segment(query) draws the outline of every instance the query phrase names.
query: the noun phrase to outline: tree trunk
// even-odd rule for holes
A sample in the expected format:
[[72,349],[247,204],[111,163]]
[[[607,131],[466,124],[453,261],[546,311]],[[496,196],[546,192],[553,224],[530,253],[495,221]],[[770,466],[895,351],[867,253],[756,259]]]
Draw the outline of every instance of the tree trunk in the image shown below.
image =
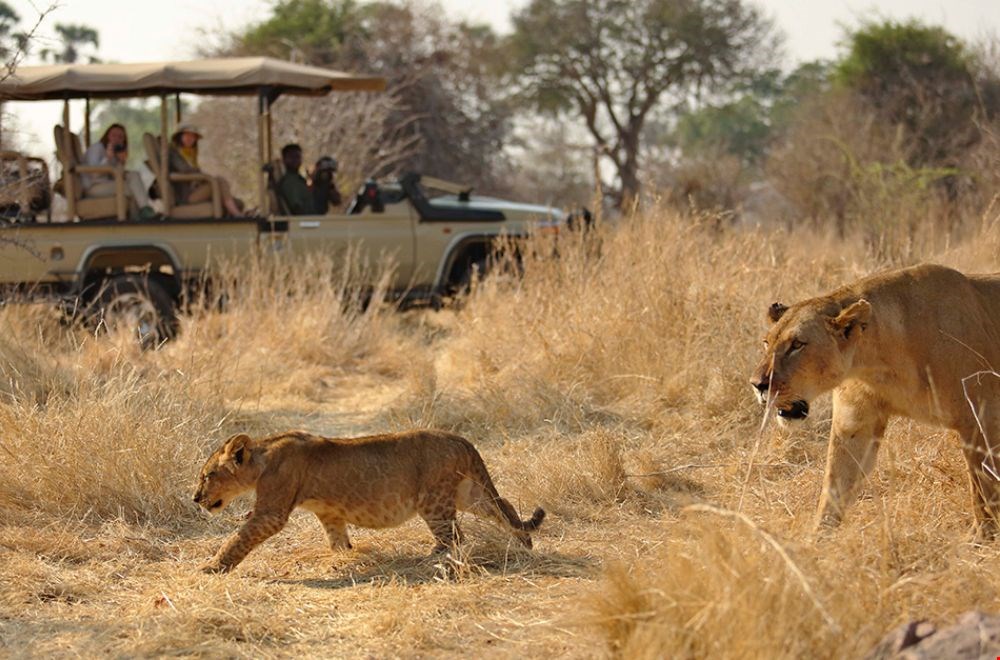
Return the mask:
[[618,203],[618,209],[623,212],[629,212],[637,209],[639,203],[640,183],[638,175],[639,165],[639,138],[642,122],[633,120],[622,136],[622,145],[623,157],[618,171],[621,182],[621,193]]

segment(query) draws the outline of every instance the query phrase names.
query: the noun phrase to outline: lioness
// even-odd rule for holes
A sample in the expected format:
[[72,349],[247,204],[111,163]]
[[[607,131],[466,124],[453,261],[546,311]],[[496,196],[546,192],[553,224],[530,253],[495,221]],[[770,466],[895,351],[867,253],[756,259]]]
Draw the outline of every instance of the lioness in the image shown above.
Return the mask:
[[282,529],[293,509],[300,507],[314,513],[324,527],[331,549],[352,548],[345,526],[349,524],[371,528],[395,527],[419,513],[436,537],[435,552],[450,547],[458,537],[456,510],[466,510],[508,526],[519,541],[531,548],[530,533],[539,527],[546,513],[539,507],[529,521],[520,521],[513,506],[498,493],[477,450],[467,440],[452,434],[436,431],[421,431],[348,439],[323,438],[299,430],[254,440],[244,434],[233,435],[209,457],[202,469],[194,501],[212,513],[222,511],[236,496],[255,489],[255,506],[240,530],[226,541],[204,571],[209,572],[231,571],[253,548]]
[[825,295],[792,305],[772,304],[767,313],[772,324],[765,337],[765,354],[750,380],[760,400],[775,408],[783,420],[798,420],[808,416],[810,400],[833,389],[833,415],[825,479],[818,512],[818,526],[837,526],[862,480],[870,473],[889,418],[897,415],[954,429],[960,436],[970,476],[977,539],[996,535],[1000,511],[1000,478],[993,452],[1000,444],[1000,379],[985,372],[1000,366],[1000,275],[967,275],[939,265],[922,265],[870,276]]

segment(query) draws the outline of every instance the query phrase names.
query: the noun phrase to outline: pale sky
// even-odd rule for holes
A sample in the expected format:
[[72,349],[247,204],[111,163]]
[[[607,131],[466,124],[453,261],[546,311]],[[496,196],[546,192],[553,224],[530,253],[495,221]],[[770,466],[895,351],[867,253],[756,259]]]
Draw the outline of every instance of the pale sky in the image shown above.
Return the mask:
[[[41,35],[51,35],[54,23],[85,23],[98,29],[101,41],[98,56],[107,61],[134,62],[193,58],[207,33],[229,30],[266,18],[271,0],[58,0],[58,7],[45,19]],[[786,64],[835,56],[844,26],[855,26],[864,18],[920,19],[929,23],[940,24],[962,38],[973,41],[1000,34],[1000,0],[758,0],[758,4],[773,18],[786,37]],[[15,103],[10,105],[23,129],[22,141],[32,150],[51,151],[51,126],[58,122],[61,103]],[[525,5],[527,0],[440,0],[449,15],[491,24],[501,31],[509,29],[510,12]],[[51,3],[47,0],[7,0],[22,17],[24,24],[34,21],[40,10]]]

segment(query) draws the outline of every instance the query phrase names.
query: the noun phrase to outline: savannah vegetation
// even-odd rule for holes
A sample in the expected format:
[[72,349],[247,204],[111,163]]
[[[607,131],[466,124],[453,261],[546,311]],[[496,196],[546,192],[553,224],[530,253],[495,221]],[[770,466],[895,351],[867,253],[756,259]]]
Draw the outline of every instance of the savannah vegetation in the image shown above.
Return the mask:
[[[261,23],[221,40],[226,52],[263,52],[346,68],[352,53],[383,53],[377,69],[398,77],[388,95],[344,102],[343,111],[379,119],[364,142],[386,147],[336,153],[358,177],[385,153],[385,172],[411,165],[452,179],[475,150],[483,181],[533,200],[543,184],[558,203],[589,201],[599,213],[594,230],[529,239],[518,279],[499,268],[444,312],[356,304],[359,265],[304,254],[219,265],[215,292],[227,304],[195,306],[182,316],[180,336],[156,351],[141,351],[130,337],[65,326],[48,306],[0,307],[0,650],[9,655],[351,656],[428,655],[824,658],[862,656],[888,629],[917,617],[942,622],[1000,599],[1000,544],[972,545],[966,471],[955,438],[907,420],[891,423],[877,469],[839,531],[820,539],[812,535],[830,420],[828,399],[820,400],[807,423],[787,430],[765,422],[746,381],[759,353],[767,304],[804,298],[881,269],[932,261],[975,272],[1000,270],[998,63],[995,46],[965,43],[936,26],[891,22],[865,23],[848,32],[840,59],[784,69],[748,68],[702,91],[672,87],[653,103],[638,140],[637,190],[620,210],[625,182],[616,168],[594,163],[610,158],[570,95],[542,108],[527,86],[535,74],[501,67],[525,62],[492,50],[519,46],[481,27],[457,25],[422,5],[284,0]],[[393,530],[352,530],[355,550],[331,554],[315,519],[302,512],[228,576],[205,576],[198,571],[252,504],[249,499],[210,519],[191,502],[195,477],[208,452],[234,432],[262,434],[296,427],[332,436],[428,427],[457,431],[477,444],[500,490],[525,514],[538,504],[550,514],[529,552],[500,530],[465,517],[466,544],[448,557],[428,558],[431,536],[417,521]],[[588,3],[534,0],[515,19],[515,34],[545,12],[571,11]],[[431,149],[435,130],[454,140],[496,140],[497,150]],[[477,57],[455,57],[458,34],[484,48]],[[225,109],[206,102],[196,109],[203,125]],[[614,136],[613,122],[601,107],[600,136]],[[512,77],[525,85],[524,94],[499,94]],[[727,2],[693,2],[690,6],[718,12]],[[432,99],[459,113],[417,107]],[[614,107],[629,103],[612,85]],[[281,50],[294,35],[299,53]],[[500,132],[478,131],[479,120]]]

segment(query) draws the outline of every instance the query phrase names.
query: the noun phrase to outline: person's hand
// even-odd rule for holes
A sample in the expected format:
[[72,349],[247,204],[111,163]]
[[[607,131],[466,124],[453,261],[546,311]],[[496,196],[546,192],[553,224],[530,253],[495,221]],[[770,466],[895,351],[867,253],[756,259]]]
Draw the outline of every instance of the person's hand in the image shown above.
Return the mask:
[[115,147],[116,145],[109,143],[106,149],[106,155],[109,162],[113,165],[119,164],[123,165],[127,162],[128,156],[128,151],[115,151]]

